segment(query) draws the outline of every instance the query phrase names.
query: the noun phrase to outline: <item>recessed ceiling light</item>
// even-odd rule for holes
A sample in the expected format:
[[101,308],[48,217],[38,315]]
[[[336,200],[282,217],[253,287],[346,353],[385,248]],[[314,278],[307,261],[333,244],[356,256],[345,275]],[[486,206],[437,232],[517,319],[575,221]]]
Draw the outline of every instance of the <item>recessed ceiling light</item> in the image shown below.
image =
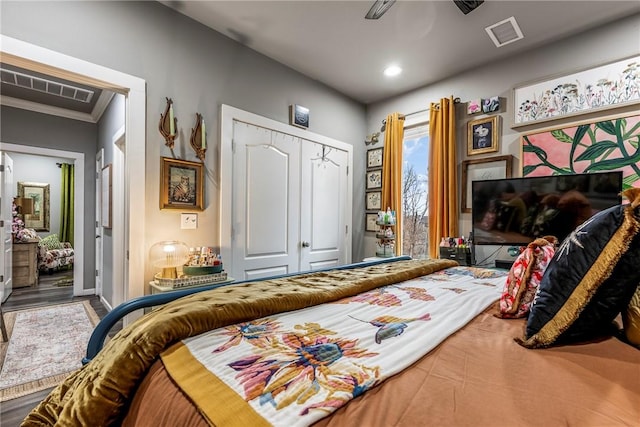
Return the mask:
[[390,77],[396,76],[400,74],[402,72],[402,68],[399,68],[401,67],[395,65],[391,65],[384,70],[384,75]]

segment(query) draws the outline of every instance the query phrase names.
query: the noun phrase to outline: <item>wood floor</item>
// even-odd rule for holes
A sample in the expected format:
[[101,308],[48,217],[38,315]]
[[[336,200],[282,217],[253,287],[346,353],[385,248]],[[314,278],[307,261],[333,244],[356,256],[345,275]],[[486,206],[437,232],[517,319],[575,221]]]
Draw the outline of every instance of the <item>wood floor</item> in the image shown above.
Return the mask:
[[[107,311],[97,296],[73,297],[73,286],[57,286],[53,284],[62,277],[71,275],[72,271],[60,271],[50,275],[42,273],[37,287],[30,287],[14,289],[12,294],[2,306],[2,310],[6,313],[12,311],[84,300],[89,300],[91,305],[101,319],[106,315]],[[23,397],[0,403],[0,426],[5,427],[17,427],[28,413],[41,401],[48,395],[51,389],[40,391]],[[112,335],[123,327],[118,323],[109,334]],[[64,336],[59,338],[63,340]]]

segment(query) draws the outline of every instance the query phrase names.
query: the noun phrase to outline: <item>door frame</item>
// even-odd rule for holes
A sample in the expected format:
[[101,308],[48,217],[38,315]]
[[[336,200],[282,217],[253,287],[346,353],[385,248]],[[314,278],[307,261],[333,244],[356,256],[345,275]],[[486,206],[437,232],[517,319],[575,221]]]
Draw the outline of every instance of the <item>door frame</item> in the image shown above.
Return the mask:
[[[2,62],[61,78],[95,86],[125,95],[126,158],[127,156],[126,189],[128,210],[125,216],[127,224],[128,260],[129,258],[128,277],[130,285],[124,298],[128,300],[145,294],[145,282],[144,278],[147,262],[145,251],[146,150],[146,80],[128,74],[0,34],[0,51]],[[125,319],[125,324],[142,314],[137,313]]]
[[[95,165],[96,169],[95,180],[95,199],[96,203],[95,220],[95,275],[96,279],[95,286],[95,294],[100,297],[104,305],[106,302],[103,293],[104,250],[104,229],[102,225],[102,169],[104,166],[104,149],[100,148],[96,154],[96,158]],[[112,307],[108,306],[109,310]]]
[[[220,242],[219,247],[224,262],[233,262],[232,253],[233,221],[233,171],[231,165],[233,165],[233,121],[240,121],[269,129],[296,137],[339,149],[348,153],[347,173],[351,174],[353,170],[353,146],[344,142],[337,140],[261,116],[222,103],[220,111],[220,161],[219,165],[220,175]],[[352,221],[353,204],[347,204],[345,214],[346,224],[348,228],[347,245],[345,257],[348,264],[352,259]],[[350,176],[348,180],[347,200],[353,200],[353,180]]]
[[42,156],[64,158],[72,160],[74,164],[74,171],[76,178],[74,182],[74,247],[73,292],[74,296],[90,295],[94,294],[94,289],[84,289],[84,235],[84,224],[85,226],[84,213],[85,171],[85,157],[84,153],[45,148],[41,147],[27,146],[2,142],[2,151],[9,152]]

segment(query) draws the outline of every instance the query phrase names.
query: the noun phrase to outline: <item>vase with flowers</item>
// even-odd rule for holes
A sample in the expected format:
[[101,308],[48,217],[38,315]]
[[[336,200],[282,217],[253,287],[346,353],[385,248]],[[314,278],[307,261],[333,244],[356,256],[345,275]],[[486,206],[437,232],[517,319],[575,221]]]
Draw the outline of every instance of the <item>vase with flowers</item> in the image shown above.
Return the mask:
[[38,238],[36,233],[34,229],[25,228],[25,224],[19,213],[17,205],[13,201],[12,206],[12,233],[14,242],[27,242],[32,241]]

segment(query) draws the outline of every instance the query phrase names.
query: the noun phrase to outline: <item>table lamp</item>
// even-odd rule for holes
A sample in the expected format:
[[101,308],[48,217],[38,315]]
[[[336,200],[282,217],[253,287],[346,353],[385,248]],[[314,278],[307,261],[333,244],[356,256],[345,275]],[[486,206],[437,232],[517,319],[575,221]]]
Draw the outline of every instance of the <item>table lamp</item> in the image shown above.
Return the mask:
[[16,204],[18,214],[23,216],[22,219],[24,219],[24,215],[29,214],[34,214],[34,198],[16,197],[14,199],[15,206]]
[[189,260],[189,248],[185,243],[175,240],[156,242],[150,249],[150,262],[155,266],[161,268],[160,278],[166,278],[173,279],[177,278],[177,271],[176,267],[184,265]]

